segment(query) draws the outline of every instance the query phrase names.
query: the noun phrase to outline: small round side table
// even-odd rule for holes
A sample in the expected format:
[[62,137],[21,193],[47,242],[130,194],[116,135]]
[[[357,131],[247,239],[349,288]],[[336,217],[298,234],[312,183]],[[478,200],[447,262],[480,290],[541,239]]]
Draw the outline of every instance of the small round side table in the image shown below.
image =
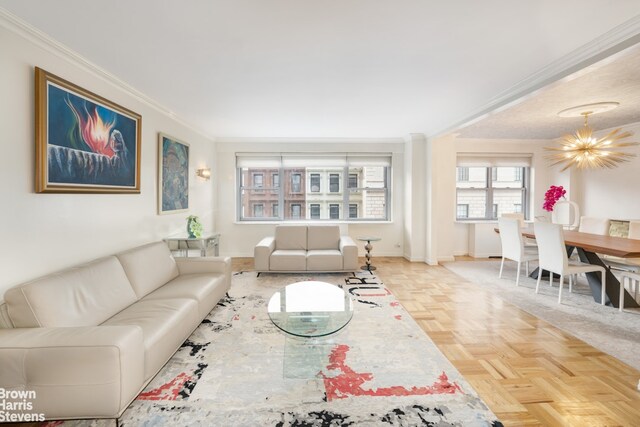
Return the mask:
[[364,247],[366,251],[365,258],[366,256],[366,265],[362,266],[361,265],[361,269],[371,272],[377,268],[371,264],[371,250],[373,247],[370,242],[374,242],[382,240],[380,237],[374,236],[363,236],[361,237],[357,237],[357,240],[361,241],[365,241],[367,242]]

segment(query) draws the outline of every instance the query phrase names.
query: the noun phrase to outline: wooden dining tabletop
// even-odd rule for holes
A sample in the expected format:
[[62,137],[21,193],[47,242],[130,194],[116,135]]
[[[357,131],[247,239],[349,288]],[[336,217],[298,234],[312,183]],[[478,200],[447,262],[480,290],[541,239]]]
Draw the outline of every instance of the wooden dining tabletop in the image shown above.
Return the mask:
[[[563,230],[565,245],[580,247],[587,251],[592,252],[626,258],[640,258],[640,240],[619,237],[600,235],[568,230]],[[536,238],[533,229],[523,229],[522,235],[531,238]]]

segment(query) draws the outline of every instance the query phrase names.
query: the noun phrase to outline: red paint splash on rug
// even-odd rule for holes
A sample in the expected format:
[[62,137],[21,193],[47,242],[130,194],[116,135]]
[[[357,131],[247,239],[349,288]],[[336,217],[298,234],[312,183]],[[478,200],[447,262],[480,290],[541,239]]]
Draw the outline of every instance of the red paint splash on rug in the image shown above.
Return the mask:
[[444,371],[432,385],[419,387],[414,386],[410,388],[399,386],[383,387],[375,389],[362,388],[365,383],[371,381],[374,377],[372,373],[360,373],[356,372],[346,364],[346,357],[350,348],[346,345],[338,345],[332,350],[326,370],[336,370],[341,371],[339,375],[332,377],[328,377],[322,372],[320,373],[324,381],[325,388],[328,401],[345,398],[352,396],[407,396],[463,393],[461,389],[457,383],[451,383]]
[[170,382],[147,392],[140,393],[137,398],[140,400],[177,400],[180,392],[183,388],[186,382],[190,380],[192,376],[183,372],[177,376]]

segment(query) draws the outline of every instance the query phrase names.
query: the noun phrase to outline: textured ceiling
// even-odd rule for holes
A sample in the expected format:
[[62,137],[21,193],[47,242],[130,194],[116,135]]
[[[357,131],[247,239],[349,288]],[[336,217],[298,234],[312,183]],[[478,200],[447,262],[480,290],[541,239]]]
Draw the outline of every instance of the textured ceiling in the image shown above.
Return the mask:
[[[358,0],[189,0],[183,1],[131,0],[0,0],[0,6],[129,84],[209,135],[223,137],[397,137],[412,133],[433,134],[460,122],[495,98],[532,75],[640,14],[640,0],[546,0],[526,1],[500,0],[406,0],[384,1]],[[64,70],[47,70],[65,77]]]
[[640,122],[640,47],[633,47],[616,55],[615,59],[607,59],[547,87],[529,96],[507,109],[493,113],[481,120],[457,131],[460,137],[469,138],[540,139],[554,139],[573,132],[584,123],[582,118],[558,118],[557,113],[564,109],[589,103],[611,101],[619,102],[620,106],[614,110],[589,117],[589,123],[595,130],[611,128],[631,123]]

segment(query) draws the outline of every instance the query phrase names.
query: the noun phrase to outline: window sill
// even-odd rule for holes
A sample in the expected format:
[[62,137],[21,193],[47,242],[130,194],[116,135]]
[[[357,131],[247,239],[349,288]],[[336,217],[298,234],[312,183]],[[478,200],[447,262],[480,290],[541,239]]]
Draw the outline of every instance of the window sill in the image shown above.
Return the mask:
[[334,220],[316,220],[276,221],[271,221],[267,220],[263,221],[238,221],[234,221],[234,225],[304,225],[310,225],[317,224],[321,225],[332,224],[346,224],[350,225],[369,224],[393,224],[393,220],[368,220],[356,221]]

